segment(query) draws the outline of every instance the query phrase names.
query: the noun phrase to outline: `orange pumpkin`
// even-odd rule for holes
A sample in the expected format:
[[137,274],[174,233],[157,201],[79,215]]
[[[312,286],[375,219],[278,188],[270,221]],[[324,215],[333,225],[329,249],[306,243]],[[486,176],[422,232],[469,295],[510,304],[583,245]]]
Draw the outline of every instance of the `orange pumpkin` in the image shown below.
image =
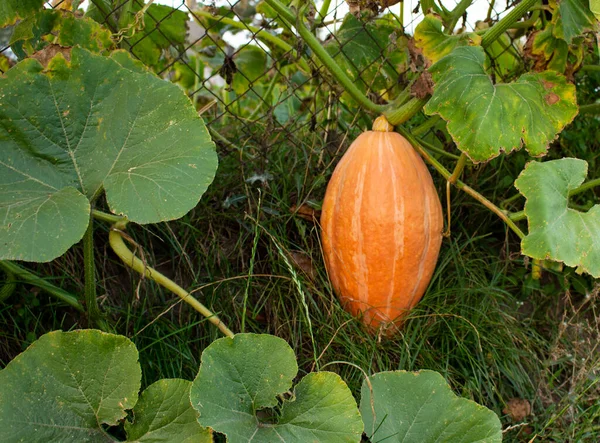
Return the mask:
[[430,174],[422,159],[405,138],[394,131],[383,115],[374,122],[373,129],[362,134],[353,142],[336,167],[327,188],[321,215],[322,239],[325,262],[331,282],[345,309],[354,315],[362,318],[363,323],[375,329],[385,328],[389,333],[401,325],[403,316],[421,299],[433,275],[442,241],[443,219],[440,201]]

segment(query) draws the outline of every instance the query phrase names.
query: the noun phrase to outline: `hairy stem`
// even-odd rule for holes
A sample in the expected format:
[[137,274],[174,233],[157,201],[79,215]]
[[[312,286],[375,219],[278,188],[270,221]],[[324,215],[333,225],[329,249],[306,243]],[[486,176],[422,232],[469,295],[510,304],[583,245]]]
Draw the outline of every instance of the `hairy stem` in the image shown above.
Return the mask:
[[4,261],[0,260],[0,266],[5,272],[13,274],[19,280],[37,287],[45,291],[49,294],[69,305],[81,312],[85,312],[84,308],[75,296],[52,284],[46,280],[34,274],[28,270],[10,261]]
[[167,277],[143,262],[132,253],[125,244],[123,238],[127,222],[121,221],[114,224],[109,234],[109,244],[113,250],[125,264],[134,270],[174,293],[193,308],[204,316],[213,324],[226,336],[233,337],[233,332],[211,311],[207,308],[188,292]]
[[404,123],[418,113],[424,107],[428,100],[427,98],[420,99],[416,98],[412,98],[406,103],[399,108],[388,106],[386,111],[383,113],[386,117],[390,124],[395,126]]
[[306,26],[300,17],[296,17],[289,9],[278,0],[264,0],[270,6],[287,21],[295,26],[298,33],[303,39],[306,44],[310,47],[314,54],[344,88],[346,92],[352,96],[361,106],[368,110],[379,113],[383,112],[384,107],[373,102],[357,88],[354,81],[348,77],[331,56],[323,47],[318,39]]
[[508,29],[528,12],[539,0],[523,0],[503,18],[486,32],[482,39],[481,44],[482,48],[486,48],[504,33]]

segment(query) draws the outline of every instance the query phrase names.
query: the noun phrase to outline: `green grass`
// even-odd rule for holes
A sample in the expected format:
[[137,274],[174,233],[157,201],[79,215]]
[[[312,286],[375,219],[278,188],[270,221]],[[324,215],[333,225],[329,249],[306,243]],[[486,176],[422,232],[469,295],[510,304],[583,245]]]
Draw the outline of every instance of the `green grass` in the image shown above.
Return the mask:
[[[296,351],[301,374],[321,368],[337,371],[357,394],[365,371],[433,369],[442,373],[457,394],[481,403],[499,413],[504,427],[517,426],[505,434],[505,441],[595,442],[600,434],[600,373],[598,289],[593,280],[568,271],[557,276],[547,272],[541,282],[531,281],[516,240],[494,216],[465,196],[453,192],[452,237],[445,240],[433,280],[424,299],[411,313],[402,332],[390,340],[371,335],[340,306],[332,292],[322,260],[318,225],[295,214],[289,208],[309,201],[320,202],[339,145],[331,145],[325,151],[317,137],[307,135],[300,150],[283,144],[268,152],[268,165],[260,147],[241,141],[238,151],[222,159],[217,177],[198,207],[179,221],[146,227],[131,226],[128,233],[142,246],[145,260],[185,287],[220,316],[233,331],[271,333],[286,339]],[[173,295],[124,268],[107,246],[108,227],[100,225],[95,234],[100,303],[117,332],[132,338],[140,351],[144,387],[160,378],[182,377],[190,380],[196,375],[202,350],[220,336],[217,330]],[[69,329],[87,326],[85,318],[22,284],[7,304],[0,306],[0,365],[4,365],[38,336],[53,329]],[[500,159],[488,166],[469,170],[467,180],[496,202],[513,194],[509,181],[498,187],[503,175],[514,178],[520,167]],[[78,246],[57,261],[34,268],[53,282],[77,294],[83,291],[82,253]],[[516,422],[502,411],[512,397],[530,401],[534,414]],[[274,177],[264,182],[247,183],[249,177],[268,172]],[[335,138],[342,143],[343,132]]]

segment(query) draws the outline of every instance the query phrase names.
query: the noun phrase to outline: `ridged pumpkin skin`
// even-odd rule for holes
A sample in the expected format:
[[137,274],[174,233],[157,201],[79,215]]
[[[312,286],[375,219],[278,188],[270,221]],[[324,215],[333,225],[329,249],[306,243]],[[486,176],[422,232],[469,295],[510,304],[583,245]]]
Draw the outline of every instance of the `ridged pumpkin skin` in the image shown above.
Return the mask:
[[327,188],[321,215],[322,240],[325,262],[331,282],[345,309],[356,316],[362,317],[363,323],[375,329],[383,328],[390,333],[401,325],[402,318],[422,297],[433,275],[442,241],[443,219],[441,205],[429,171],[421,158],[408,141],[398,133],[390,132],[392,128],[381,116],[375,123],[374,130],[363,133],[353,142],[336,167]]

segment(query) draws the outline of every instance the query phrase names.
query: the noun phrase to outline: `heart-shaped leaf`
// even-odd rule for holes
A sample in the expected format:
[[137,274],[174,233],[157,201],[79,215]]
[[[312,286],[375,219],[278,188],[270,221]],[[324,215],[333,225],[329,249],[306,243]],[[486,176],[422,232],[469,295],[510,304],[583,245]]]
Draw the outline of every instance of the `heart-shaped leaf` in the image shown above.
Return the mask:
[[517,188],[526,199],[525,210],[529,225],[529,234],[521,241],[522,253],[536,259],[547,259],[564,262],[567,266],[577,266],[579,270],[589,273],[596,278],[600,277],[600,205],[596,205],[586,213],[568,207],[569,192],[582,184],[587,174],[587,161],[573,158],[564,158],[559,160],[529,163],[514,183]]
[[552,20],[555,25],[554,30],[554,34],[557,38],[561,38],[570,44],[573,38],[578,36],[587,31],[598,31],[598,21],[591,10],[589,0],[560,0],[555,2],[551,2],[555,7]]
[[108,437],[101,425],[115,425],[126,416],[126,410],[135,405],[140,387],[141,371],[138,361],[138,353],[133,343],[127,338],[94,330],[80,330],[66,333],[57,331],[44,335],[0,371],[0,442],[32,441],[34,435],[35,441],[86,442],[106,442]]
[[501,423],[494,412],[470,400],[458,397],[452,391],[442,376],[438,372],[424,370],[415,373],[403,371],[382,372],[370,377],[369,382],[365,381],[362,386],[360,410],[365,424],[365,432],[372,442],[432,443],[436,442],[487,443],[500,443],[502,439]]
[[356,404],[348,388],[338,375],[328,372],[310,373],[295,386],[293,399],[284,399],[284,394],[292,387],[292,379],[296,376],[298,368],[293,351],[284,340],[270,335],[238,334],[233,338],[223,338],[214,342],[204,350],[199,372],[193,383],[190,397],[193,405],[200,413],[198,420],[202,426],[209,427],[228,436],[229,441],[273,442],[277,441],[294,442],[360,442],[363,426]]
[[482,47],[456,47],[453,52],[441,59],[429,69],[435,82],[434,93],[424,110],[428,114],[438,114],[448,122],[447,128],[458,148],[476,162],[486,161],[499,155],[503,151],[508,152],[521,148],[523,144],[532,156],[545,155],[549,144],[566,125],[571,122],[577,113],[575,87],[567,82],[564,77],[551,71],[522,75],[517,82],[494,84],[484,70],[485,55]]
[[479,45],[481,41],[481,37],[474,33],[465,33],[454,35],[445,34],[442,29],[442,21],[433,15],[429,14],[417,25],[414,35],[416,46],[422,50],[423,54],[430,62],[434,63],[451,52],[456,47],[460,46],[475,45]]
[[2,0],[0,3],[0,27],[2,27],[13,24],[19,19],[23,19],[39,10],[43,8],[45,0]]
[[163,379],[149,386],[141,395],[133,411],[134,423],[126,422],[125,427],[127,434],[127,441],[143,443],[148,442],[162,442],[175,441],[181,443],[212,443],[212,433],[198,424],[196,411],[192,408],[189,397],[190,390],[192,383],[186,380],[176,379]]
[[217,164],[214,146],[203,123],[190,101],[177,86],[144,71],[133,62],[122,62],[130,58],[119,51],[111,58],[94,55],[80,48],[73,48],[70,63],[60,55],[53,58],[45,69],[37,60],[27,59],[13,67],[0,82],[0,217],[4,222],[0,227],[0,259],[14,259],[34,261],[49,261],[62,254],[83,236],[89,221],[90,203],[104,191],[111,210],[139,223],[151,223],[179,218],[195,206],[214,176]]

